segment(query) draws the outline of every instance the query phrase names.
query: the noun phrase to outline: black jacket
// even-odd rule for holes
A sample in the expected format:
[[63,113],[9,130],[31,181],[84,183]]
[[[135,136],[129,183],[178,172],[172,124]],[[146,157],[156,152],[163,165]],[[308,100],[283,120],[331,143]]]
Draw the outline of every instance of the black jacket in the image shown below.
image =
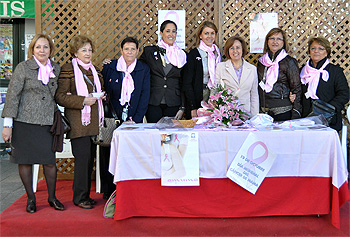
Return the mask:
[[[316,94],[319,99],[324,101],[335,106],[337,114],[334,123],[330,124],[330,127],[338,131],[342,129],[342,123],[341,110],[344,109],[344,105],[349,102],[349,87],[345,76],[342,68],[336,65],[330,63],[323,69],[329,72],[329,78],[326,83],[321,77],[323,75],[320,75],[319,83],[317,89]],[[305,94],[307,90],[308,85],[302,85],[302,101],[303,109],[302,116],[305,117],[312,112],[312,99],[310,98],[306,99]],[[322,59],[316,66],[317,70],[323,65],[327,58]],[[314,67],[310,61],[310,66]]]
[[190,114],[191,110],[201,108],[201,102],[203,99],[203,68],[202,59],[200,54],[197,48],[193,48],[187,56],[187,62],[184,68],[183,85],[183,89],[186,99],[186,113],[190,118],[191,112]]
[[165,96],[167,106],[184,106],[184,97],[181,92],[182,82],[182,68],[178,68],[175,66],[165,75],[159,50],[159,46],[145,46],[143,52],[139,60],[147,64],[150,68],[150,75],[151,73],[150,82],[150,96],[149,103],[150,105],[159,106],[163,97]]
[[[301,99],[301,89],[300,72],[297,61],[291,56],[287,55],[284,59],[279,62],[279,70],[277,82],[275,83],[271,92],[267,93],[263,92],[259,85],[259,97],[260,107],[272,108],[281,107],[292,105],[293,106],[292,115],[292,119],[299,118],[301,114],[302,110]],[[263,79],[265,66],[259,61],[257,66],[258,74],[258,78],[259,84]],[[289,99],[289,93],[291,92],[297,95],[293,105]],[[269,54],[270,59],[275,59],[281,50],[274,55],[270,51]]]

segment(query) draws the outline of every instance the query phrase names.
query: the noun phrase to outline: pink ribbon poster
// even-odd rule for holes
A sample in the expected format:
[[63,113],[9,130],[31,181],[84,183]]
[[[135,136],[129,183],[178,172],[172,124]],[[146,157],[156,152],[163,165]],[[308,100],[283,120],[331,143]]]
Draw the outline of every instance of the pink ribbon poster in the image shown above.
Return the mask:
[[199,186],[199,160],[198,137],[198,132],[165,132],[161,134],[161,186]]
[[249,133],[249,134],[235,157],[230,166],[226,174],[227,177],[245,189],[253,194],[255,194],[261,184],[272,166],[277,155],[269,149],[266,144],[262,141],[253,133]]

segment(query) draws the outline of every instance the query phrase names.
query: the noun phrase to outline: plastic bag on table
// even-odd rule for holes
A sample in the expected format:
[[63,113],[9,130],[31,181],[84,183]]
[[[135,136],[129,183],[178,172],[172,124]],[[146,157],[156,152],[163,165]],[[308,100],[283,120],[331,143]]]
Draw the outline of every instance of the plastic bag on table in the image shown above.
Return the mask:
[[184,126],[173,117],[162,117],[155,125],[156,128],[159,129],[178,128],[184,128]]

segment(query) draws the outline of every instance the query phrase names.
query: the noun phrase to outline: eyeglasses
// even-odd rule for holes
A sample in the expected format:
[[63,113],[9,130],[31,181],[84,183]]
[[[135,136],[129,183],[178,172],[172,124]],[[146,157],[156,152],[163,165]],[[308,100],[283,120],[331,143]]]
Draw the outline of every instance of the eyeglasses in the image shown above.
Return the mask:
[[280,42],[284,40],[281,38],[277,38],[271,37],[269,38],[268,39],[268,40],[273,41],[279,41]]
[[321,51],[327,50],[325,48],[317,47],[319,48],[313,47],[309,49],[311,50],[309,51],[315,52],[316,50]]

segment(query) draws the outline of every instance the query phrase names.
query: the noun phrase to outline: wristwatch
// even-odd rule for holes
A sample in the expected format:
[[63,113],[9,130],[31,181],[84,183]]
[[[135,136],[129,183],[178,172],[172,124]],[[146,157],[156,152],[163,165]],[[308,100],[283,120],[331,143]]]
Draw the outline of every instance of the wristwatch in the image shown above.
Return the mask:
[[178,109],[184,112],[185,110],[185,106],[184,108],[183,106]]

